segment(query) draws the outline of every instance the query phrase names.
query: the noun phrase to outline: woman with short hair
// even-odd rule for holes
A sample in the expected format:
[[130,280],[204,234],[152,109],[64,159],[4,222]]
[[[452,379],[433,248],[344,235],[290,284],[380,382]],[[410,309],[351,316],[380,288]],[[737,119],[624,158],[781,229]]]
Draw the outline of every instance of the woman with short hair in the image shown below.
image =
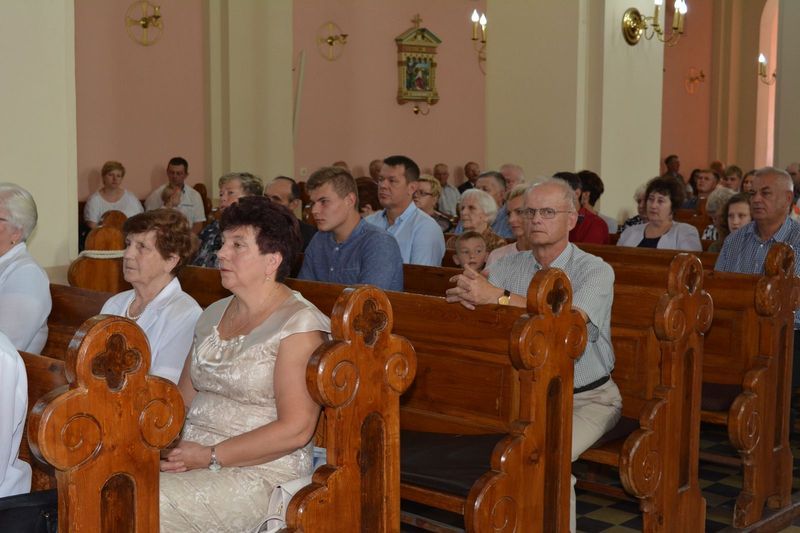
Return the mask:
[[26,242],[37,224],[38,214],[34,199],[28,191],[18,185],[10,183],[0,183],[0,331],[6,335],[17,350],[39,354],[45,345],[48,336],[47,319],[51,309],[51,300],[48,276],[28,252]]
[[93,229],[99,225],[104,214],[108,211],[115,210],[123,212],[128,218],[144,211],[140,201],[131,193],[121,186],[126,171],[124,166],[119,161],[106,161],[101,170],[101,176],[102,184],[101,188],[90,196],[84,207],[84,219],[87,225]]
[[224,211],[220,222],[225,241],[218,253],[222,285],[233,294],[209,306],[197,322],[194,347],[178,384],[188,411],[181,439],[161,463],[160,490],[160,522],[162,531],[196,531],[237,532],[257,530],[267,514],[267,505],[274,487],[312,472],[312,439],[321,407],[311,398],[306,385],[306,368],[313,351],[327,338],[331,321],[299,293],[291,290],[283,283],[302,244],[298,221],[288,209],[263,197],[244,197]]
[[452,219],[435,209],[441,196],[442,190],[440,182],[432,176],[427,174],[421,174],[417,181],[418,186],[413,195],[413,200],[416,206],[435,220],[443,232],[448,232],[452,227]]
[[185,216],[177,209],[161,208],[133,216],[127,220],[123,226],[126,247],[123,257],[123,277],[134,289],[112,296],[103,307],[101,313],[122,316],[134,321],[143,329],[149,341],[151,353],[150,373],[177,382],[192,344],[194,328],[202,309],[195,300],[183,291],[176,275],[181,268],[187,264],[194,251],[191,227]]
[[[479,189],[468,189],[462,193],[460,205],[460,223],[464,231],[476,231],[484,237],[489,252],[506,244],[505,240],[492,231],[491,226],[495,219],[498,209],[497,203],[489,193]],[[446,248],[454,248],[457,235],[452,235],[446,243]]]
[[648,222],[629,227],[621,233],[617,246],[702,251],[702,247],[697,229],[690,224],[674,221],[674,211],[682,204],[684,191],[682,185],[672,178],[659,177],[652,180],[648,183],[645,194],[647,209]]
[[[248,172],[235,172],[226,174],[219,178],[219,212],[222,213],[228,207],[236,202],[239,198],[249,196],[262,196],[264,191],[262,179]],[[193,260],[191,265],[214,268],[218,267],[217,251],[222,247],[222,235],[218,216],[209,223],[205,226],[198,236],[200,240],[200,244],[197,254]]]

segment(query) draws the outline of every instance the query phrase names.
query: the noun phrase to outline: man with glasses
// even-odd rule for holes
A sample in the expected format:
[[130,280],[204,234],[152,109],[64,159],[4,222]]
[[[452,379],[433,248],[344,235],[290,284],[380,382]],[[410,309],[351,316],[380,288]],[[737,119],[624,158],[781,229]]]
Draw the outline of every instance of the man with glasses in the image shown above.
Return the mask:
[[397,240],[404,263],[434,266],[440,266],[445,250],[445,244],[443,234],[438,224],[428,215],[416,207],[413,201],[413,196],[418,187],[418,181],[420,174],[418,165],[406,156],[398,155],[384,159],[379,178],[378,189],[379,201],[383,209],[367,217],[366,221],[385,230]]
[[[610,319],[613,296],[614,273],[612,268],[600,258],[582,251],[569,241],[569,231],[577,224],[577,200],[571,186],[563,180],[554,178],[530,188],[525,196],[525,208],[521,210],[527,238],[532,250],[501,258],[491,267],[488,280],[468,267],[463,274],[453,277],[456,286],[447,291],[447,301],[460,303],[470,309],[483,304],[512,305],[525,308],[528,285],[537,271],[544,268],[560,268],[566,273],[572,283],[573,305],[586,321],[588,336],[586,348],[575,364],[574,385],[572,460],[576,458],[616,425],[621,415],[621,395],[610,375],[614,367],[615,358],[610,337]],[[573,488],[571,503],[571,530],[575,531],[575,505]]]

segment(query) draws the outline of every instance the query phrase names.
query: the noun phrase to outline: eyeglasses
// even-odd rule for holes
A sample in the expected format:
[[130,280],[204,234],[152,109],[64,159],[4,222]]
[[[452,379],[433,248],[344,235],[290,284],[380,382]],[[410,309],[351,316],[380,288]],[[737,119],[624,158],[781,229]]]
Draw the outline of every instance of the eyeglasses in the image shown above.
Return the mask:
[[544,208],[523,208],[515,209],[514,213],[518,216],[525,219],[533,219],[538,212],[542,219],[552,219],[559,213],[570,213],[574,211],[570,210],[557,210],[553,208],[546,207]]
[[418,198],[422,197],[433,196],[433,193],[418,190],[413,193],[413,198]]

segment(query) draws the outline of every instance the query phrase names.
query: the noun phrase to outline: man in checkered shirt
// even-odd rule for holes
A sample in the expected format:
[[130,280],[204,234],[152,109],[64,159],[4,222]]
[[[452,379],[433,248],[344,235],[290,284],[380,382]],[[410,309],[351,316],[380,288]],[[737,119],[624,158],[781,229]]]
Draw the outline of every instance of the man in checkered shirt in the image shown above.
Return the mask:
[[[531,280],[538,270],[549,267],[559,268],[565,271],[572,285],[574,306],[586,320],[588,338],[586,348],[575,364],[574,385],[572,459],[576,460],[579,455],[615,426],[621,415],[622,400],[618,389],[610,376],[615,361],[610,334],[610,319],[613,296],[614,273],[612,268],[600,258],[584,252],[568,241],[569,231],[577,224],[577,199],[569,184],[559,179],[551,179],[529,189],[525,195],[525,206],[517,213],[524,219],[527,237],[532,246],[531,250],[502,258],[492,265],[488,280],[468,267],[464,273],[453,278],[457,285],[447,291],[447,301],[460,303],[470,309],[481,304],[501,304],[525,307],[527,290]],[[575,530],[574,487],[571,499],[571,531]]]

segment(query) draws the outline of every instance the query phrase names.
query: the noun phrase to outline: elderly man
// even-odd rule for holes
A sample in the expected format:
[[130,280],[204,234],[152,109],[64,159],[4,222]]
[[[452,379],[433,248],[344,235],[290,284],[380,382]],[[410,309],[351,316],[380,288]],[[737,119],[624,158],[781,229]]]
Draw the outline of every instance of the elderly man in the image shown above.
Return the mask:
[[413,201],[413,196],[418,187],[419,167],[415,162],[406,156],[398,155],[384,159],[378,185],[378,193],[379,201],[383,209],[369,216],[364,220],[385,230],[397,240],[404,263],[434,266],[440,266],[445,250],[445,244],[443,234],[437,222],[417,207]]
[[403,291],[403,263],[399,247],[395,239],[385,231],[367,222],[359,216],[357,185],[351,174],[344,169],[335,167],[322,167],[310,176],[307,184],[312,206],[311,210],[319,229],[306,250],[303,263],[298,278],[349,285],[356,284],[371,284],[386,290]]
[[522,167],[516,164],[510,163],[506,163],[501,166],[499,171],[505,179],[506,185],[506,192],[510,191],[515,187],[525,181],[525,179]]
[[[771,246],[777,242],[783,242],[791,245],[797,254],[800,249],[800,224],[788,216],[793,203],[793,180],[787,172],[773,167],[765,167],[756,171],[753,182],[753,193],[750,201],[752,221],[726,238],[716,263],[715,270],[720,271],[753,274],[760,274],[764,272],[764,261]],[[796,389],[800,384],[800,315],[795,312],[794,357],[792,377],[792,389]],[[795,274],[800,276],[800,258],[795,259]],[[797,406],[793,408],[792,419],[796,418]]]
[[464,165],[464,175],[467,180],[458,187],[458,191],[462,193],[466,190],[470,189],[475,187],[475,183],[477,179],[480,174],[480,166],[475,161],[470,161]]
[[[610,377],[615,361],[610,335],[610,322],[614,277],[613,269],[601,259],[582,251],[569,241],[569,232],[577,222],[577,200],[570,185],[559,179],[551,179],[529,189],[525,196],[524,223],[531,250],[502,258],[493,265],[488,280],[468,267],[464,273],[453,278],[457,286],[447,291],[447,301],[460,303],[470,309],[482,304],[498,304],[525,307],[528,284],[539,269],[552,267],[563,269],[571,281],[573,292],[573,306],[579,310],[587,322],[588,340],[585,351],[576,362],[574,372],[574,391],[572,461],[615,426],[621,415],[621,398],[618,388]],[[574,488],[571,500],[571,531],[575,530]]]
[[458,215],[457,208],[460,198],[460,194],[457,188],[449,184],[448,180],[450,175],[449,169],[447,165],[443,163],[439,163],[434,166],[433,173],[434,177],[439,181],[442,189],[438,204],[438,210],[450,216]]
[[[300,187],[295,180],[287,176],[278,176],[269,183],[265,190],[264,194],[272,201],[285,206],[296,216],[298,211],[302,209],[302,204]],[[305,250],[313,237],[317,230],[314,226],[305,222],[300,218],[298,219],[301,234],[303,241],[303,249]]]
[[179,204],[175,207],[184,214],[192,226],[192,230],[196,235],[200,232],[206,220],[202,197],[194,188],[186,186],[185,182],[188,176],[188,162],[183,157],[173,157],[168,163],[166,170],[168,182],[155,189],[145,200],[145,207],[148,211],[163,207],[162,193],[168,184],[181,189]]

